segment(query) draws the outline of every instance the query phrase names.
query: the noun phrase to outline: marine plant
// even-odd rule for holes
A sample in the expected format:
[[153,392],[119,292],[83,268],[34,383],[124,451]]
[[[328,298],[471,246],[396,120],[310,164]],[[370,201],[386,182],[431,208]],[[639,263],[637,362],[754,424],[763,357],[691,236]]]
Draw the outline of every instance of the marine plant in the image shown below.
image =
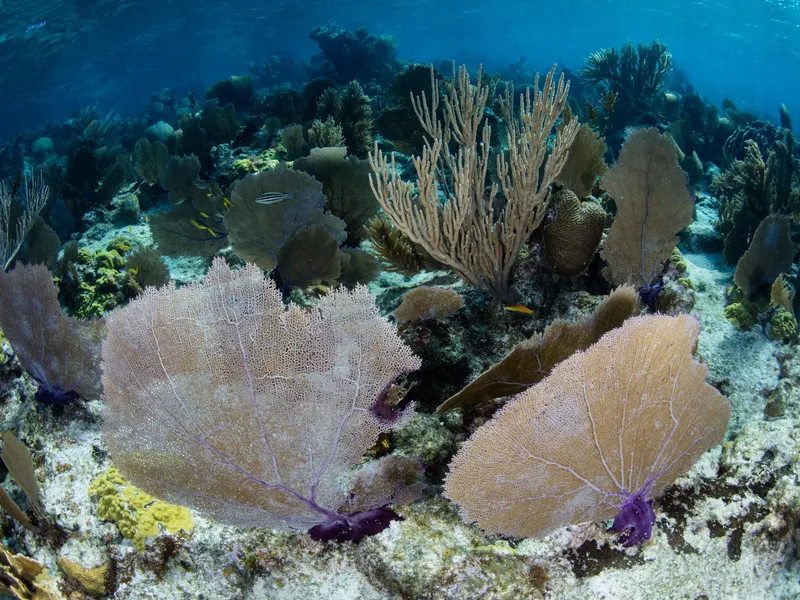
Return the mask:
[[253,263],[235,272],[217,257],[205,280],[176,289],[174,283],[160,289],[147,288],[140,297],[108,317],[109,334],[103,346],[103,382],[106,400],[103,432],[115,465],[126,479],[152,496],[200,510],[224,523],[252,527],[270,527],[281,530],[307,530],[316,539],[356,540],[383,529],[399,516],[387,506],[412,500],[419,492],[414,461],[386,457],[351,476],[349,492],[340,483],[381,434],[402,425],[412,410],[386,406],[385,393],[398,378],[421,365],[378,311],[366,287],[331,291],[309,312],[294,305],[284,306],[281,294]]
[[586,351],[576,353],[553,369],[547,378],[509,402],[464,444],[452,462],[445,483],[445,495],[458,503],[462,518],[492,533],[511,536],[540,537],[569,524],[614,519],[612,529],[622,534],[620,540],[626,547],[641,544],[651,538],[655,515],[652,503],[678,477],[686,472],[706,450],[720,443],[726,434],[731,408],[727,399],[705,381],[708,367],[693,359],[700,327],[699,321],[686,315],[675,317],[652,315],[633,318],[607,334]]
[[[485,121],[485,109],[490,93],[481,68],[473,86],[466,68],[462,66],[454,76],[452,86],[444,102],[444,119],[439,118],[439,85],[432,68],[430,105],[425,96],[415,98],[414,108],[427,136],[422,156],[413,158],[417,190],[401,179],[393,154],[390,160],[377,146],[370,154],[373,190],[384,212],[396,227],[438,261],[450,267],[467,283],[484,288],[499,299],[511,295],[509,284],[511,269],[522,249],[544,218],[549,186],[563,168],[569,147],[578,131],[577,121],[573,121],[557,132],[551,144],[551,132],[566,104],[569,87],[563,76],[554,81],[555,67],[547,74],[541,92],[538,77],[532,90],[527,88],[516,109],[513,87],[507,87],[502,103],[507,129],[507,151],[497,153],[497,180],[486,195],[487,172],[491,158],[491,128]],[[501,210],[494,208],[500,190],[506,203]],[[451,141],[458,147],[457,154],[450,154]],[[446,201],[439,199],[442,192]]]
[[639,130],[632,134],[622,147],[618,161],[601,180],[601,185],[614,200],[616,207],[616,216],[603,247],[602,254],[609,264],[602,274],[614,285],[630,282],[638,287],[643,298],[652,309],[661,286],[657,282],[664,264],[668,260],[677,243],[677,234],[693,222],[694,201],[687,187],[686,174],[679,168],[675,144],[655,128]]
[[36,399],[47,404],[60,404],[81,397],[89,399],[100,398],[101,392],[99,358],[100,344],[105,333],[105,326],[102,320],[81,321],[63,314],[58,299],[58,289],[53,282],[52,276],[44,265],[20,265],[7,274],[0,269],[0,327],[11,344],[22,366],[39,384]]

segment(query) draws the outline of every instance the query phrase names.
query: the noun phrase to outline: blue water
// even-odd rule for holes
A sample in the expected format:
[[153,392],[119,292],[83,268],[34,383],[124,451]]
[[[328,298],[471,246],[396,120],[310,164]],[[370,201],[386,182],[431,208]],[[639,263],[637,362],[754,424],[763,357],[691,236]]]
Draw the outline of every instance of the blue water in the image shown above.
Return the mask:
[[94,0],[0,1],[0,141],[24,129],[62,120],[83,106],[98,103],[101,110],[127,115],[139,113],[152,94],[167,86],[178,91],[193,89],[200,95],[215,80],[247,71],[245,64],[279,52],[305,61],[318,50],[307,34],[312,27],[329,24],[348,30],[366,26],[373,34],[390,34],[397,39],[399,58],[426,61],[443,58],[499,69],[526,56],[528,65],[543,70],[555,62],[577,71],[590,53],[602,47],[661,39],[700,95],[718,104],[725,96],[755,113],[775,115],[780,104],[785,103],[797,123],[800,103],[800,1],[735,0],[731,1],[539,1],[488,2],[475,0],[407,1],[274,2],[186,0]]

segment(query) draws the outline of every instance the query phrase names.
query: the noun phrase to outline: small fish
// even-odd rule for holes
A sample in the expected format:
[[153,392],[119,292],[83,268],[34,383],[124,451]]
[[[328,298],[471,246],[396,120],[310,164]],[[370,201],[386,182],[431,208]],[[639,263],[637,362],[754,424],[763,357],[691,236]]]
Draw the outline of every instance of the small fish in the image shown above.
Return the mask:
[[503,309],[509,311],[532,315],[535,314],[535,311],[521,304],[515,304],[513,305],[503,306]]
[[257,197],[256,202],[260,204],[267,205],[275,204],[294,198],[294,194],[289,193],[273,192],[267,192]]
[[225,209],[229,209],[233,207],[234,207],[234,205],[228,198],[224,197],[223,198],[223,205]]
[[133,233],[132,225],[131,227],[130,225],[128,229],[129,231],[129,232]]
[[144,216],[145,223],[149,223],[149,216],[147,215]]
[[130,269],[130,271],[134,276],[137,275],[139,270],[139,266],[137,264],[135,267]]
[[206,218],[210,218],[209,215],[203,212],[198,213],[203,217]]
[[315,294],[320,296],[325,295],[329,293],[329,289],[328,286],[322,285],[315,285],[310,288]]
[[209,184],[198,177],[197,177],[193,180],[193,184],[196,188],[201,189],[209,189]]
[[216,233],[210,228],[194,220],[190,220],[190,223],[200,230],[209,232],[211,235],[216,237]]

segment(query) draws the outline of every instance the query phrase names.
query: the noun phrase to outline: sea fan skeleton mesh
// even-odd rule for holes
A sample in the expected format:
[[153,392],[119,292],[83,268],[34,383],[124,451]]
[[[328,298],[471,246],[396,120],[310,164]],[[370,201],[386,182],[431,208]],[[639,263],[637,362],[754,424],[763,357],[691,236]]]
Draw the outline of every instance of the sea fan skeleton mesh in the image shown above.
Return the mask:
[[692,359],[700,325],[693,317],[645,316],[627,320],[621,328],[612,330],[586,351],[578,352],[558,365],[547,378],[504,406],[491,421],[477,430],[455,457],[445,483],[445,495],[459,503],[462,517],[488,531],[511,536],[541,536],[565,525],[629,515],[631,506],[652,512],[648,503],[694,464],[700,455],[723,440],[730,414],[730,402],[704,381],[708,368]]
[[280,294],[254,264],[234,272],[217,258],[204,281],[176,289],[173,283],[160,289],[147,288],[141,296],[109,317],[109,333],[103,349],[106,402],[104,433],[114,462],[125,477],[152,495],[201,510],[222,522],[244,526],[302,530],[337,518],[348,496],[339,481],[379,436],[401,421],[378,416],[372,405],[399,375],[418,368],[420,363],[398,337],[392,325],[381,317],[366,287],[329,293],[313,311],[283,305]]

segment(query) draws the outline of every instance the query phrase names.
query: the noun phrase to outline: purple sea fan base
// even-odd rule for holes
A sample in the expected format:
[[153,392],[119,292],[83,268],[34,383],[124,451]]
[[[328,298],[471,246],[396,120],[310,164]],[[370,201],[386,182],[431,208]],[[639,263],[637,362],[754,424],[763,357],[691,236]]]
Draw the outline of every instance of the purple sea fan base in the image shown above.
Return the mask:
[[39,381],[40,386],[35,395],[36,400],[45,404],[53,406],[68,403],[80,397],[78,393],[70,389],[63,389],[59,387],[51,388]]
[[349,541],[357,543],[366,537],[378,534],[388,527],[392,521],[404,520],[401,516],[386,506],[380,507],[348,515],[341,515],[319,524],[308,530],[309,537],[318,541],[331,541],[342,542]]
[[645,495],[640,492],[630,496],[621,507],[613,522],[612,529],[621,533],[620,542],[627,547],[639,545],[650,539],[652,532],[652,527],[655,522],[655,514],[652,507],[652,501],[647,499]]

